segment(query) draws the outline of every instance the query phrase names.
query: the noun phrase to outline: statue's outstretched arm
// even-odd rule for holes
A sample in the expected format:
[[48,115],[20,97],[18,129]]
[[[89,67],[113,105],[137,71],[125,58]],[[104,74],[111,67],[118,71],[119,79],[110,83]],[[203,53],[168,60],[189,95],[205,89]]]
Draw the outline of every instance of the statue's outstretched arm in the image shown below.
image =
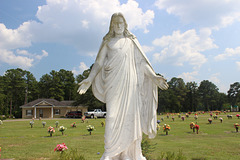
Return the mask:
[[144,72],[151,80],[152,78],[152,80],[160,89],[164,90],[168,89],[169,85],[168,87],[167,80],[161,76],[155,74],[155,73],[151,67],[145,62],[141,63],[145,66],[143,66],[144,68]]
[[91,85],[94,79],[102,67],[103,66],[107,51],[107,49],[106,45],[103,45],[103,46],[100,50],[98,54],[94,64],[88,77],[88,78],[79,83],[79,87],[77,92],[80,94],[82,94],[86,93],[86,92]]

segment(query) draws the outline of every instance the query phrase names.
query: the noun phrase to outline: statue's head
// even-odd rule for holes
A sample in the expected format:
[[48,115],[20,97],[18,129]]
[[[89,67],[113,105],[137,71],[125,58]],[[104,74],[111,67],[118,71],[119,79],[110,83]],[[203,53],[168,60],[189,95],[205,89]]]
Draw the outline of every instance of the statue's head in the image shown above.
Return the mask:
[[127,24],[125,19],[122,13],[118,12],[120,13],[114,13],[111,18],[109,30],[111,32],[114,34],[118,34],[125,33],[127,30]]
[[129,32],[127,28],[128,26],[125,18],[122,13],[118,12],[119,13],[114,13],[111,18],[109,29],[109,31],[104,38],[104,40],[107,40],[115,36],[115,34],[119,34],[117,32],[121,33],[122,32],[125,37],[128,37],[135,38],[135,36]]

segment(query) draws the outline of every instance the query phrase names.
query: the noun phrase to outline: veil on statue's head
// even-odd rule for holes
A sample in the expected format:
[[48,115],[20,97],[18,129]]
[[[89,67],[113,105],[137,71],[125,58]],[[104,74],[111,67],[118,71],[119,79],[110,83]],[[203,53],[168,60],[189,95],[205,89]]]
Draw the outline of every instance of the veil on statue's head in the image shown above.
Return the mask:
[[114,26],[114,19],[118,17],[121,17],[123,19],[124,23],[124,33],[123,31],[124,36],[132,39],[137,38],[130,32],[129,32],[127,28],[128,28],[128,25],[124,16],[121,12],[116,12],[118,13],[114,13],[111,18],[110,23],[109,29],[108,33],[104,36],[103,40],[106,41],[115,36],[114,29],[113,30]]

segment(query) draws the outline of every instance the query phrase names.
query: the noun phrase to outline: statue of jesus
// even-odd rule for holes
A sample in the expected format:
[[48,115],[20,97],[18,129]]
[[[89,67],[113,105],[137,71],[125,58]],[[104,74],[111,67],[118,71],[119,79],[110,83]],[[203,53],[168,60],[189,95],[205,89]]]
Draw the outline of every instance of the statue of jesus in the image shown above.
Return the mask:
[[78,90],[79,94],[84,94],[92,84],[92,90],[95,97],[106,104],[107,116],[106,115],[105,138],[105,151],[102,156],[101,160],[147,160],[142,154],[141,146],[142,136],[143,133],[147,134],[149,138],[154,138],[156,134],[156,128],[157,118],[156,112],[158,100],[158,96],[157,87],[163,90],[168,89],[168,85],[165,79],[161,76],[156,75],[150,63],[142,50],[140,45],[135,36],[128,31],[126,21],[122,13],[114,13],[111,18],[109,32],[105,35],[94,64],[88,78],[81,82]]

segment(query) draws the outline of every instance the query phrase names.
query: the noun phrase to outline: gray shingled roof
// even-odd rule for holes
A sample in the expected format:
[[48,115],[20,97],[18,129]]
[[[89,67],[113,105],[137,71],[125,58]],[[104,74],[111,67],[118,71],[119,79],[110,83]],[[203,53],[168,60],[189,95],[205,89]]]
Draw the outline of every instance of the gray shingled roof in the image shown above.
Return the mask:
[[43,99],[38,99],[28,103],[21,106],[19,107],[26,107],[33,106],[43,101],[44,101],[51,104],[55,106],[74,106],[71,104],[75,101],[58,101],[54,99],[47,99],[41,98]]

